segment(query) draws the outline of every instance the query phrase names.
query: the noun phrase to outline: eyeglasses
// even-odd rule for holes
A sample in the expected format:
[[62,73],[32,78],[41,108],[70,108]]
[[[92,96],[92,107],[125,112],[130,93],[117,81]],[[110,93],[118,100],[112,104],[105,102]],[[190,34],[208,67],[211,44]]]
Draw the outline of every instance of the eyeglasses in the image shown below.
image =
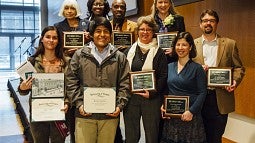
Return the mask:
[[146,29],[142,28],[140,29],[139,30],[139,31],[144,32],[152,33],[152,29]]
[[93,3],[93,6],[98,7],[96,6],[103,7],[104,7],[104,4],[102,3]]
[[216,19],[205,19],[201,20],[202,22],[203,23],[208,23],[208,22],[212,23],[216,23]]

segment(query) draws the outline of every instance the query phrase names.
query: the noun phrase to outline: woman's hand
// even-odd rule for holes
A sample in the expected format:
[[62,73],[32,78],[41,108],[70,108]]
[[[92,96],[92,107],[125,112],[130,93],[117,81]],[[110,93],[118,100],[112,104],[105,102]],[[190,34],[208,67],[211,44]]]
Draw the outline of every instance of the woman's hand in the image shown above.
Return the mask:
[[202,66],[204,70],[204,71],[208,71],[209,67],[208,65],[202,65]]
[[163,115],[167,112],[166,111],[163,105],[161,107],[161,114],[163,119],[170,119],[170,117],[167,117]]
[[23,80],[22,83],[21,83],[19,88],[21,89],[19,90],[28,90],[32,88],[32,82],[34,78],[30,77],[26,80]]
[[66,114],[69,108],[69,106],[66,102],[64,105],[64,108],[60,110],[63,111],[64,111]]
[[233,84],[230,86],[225,86],[225,89],[229,92],[231,92],[235,90],[236,88],[236,82],[237,81],[233,80]]
[[89,113],[86,113],[84,110],[83,106],[82,104],[79,108],[79,113],[83,116],[87,116],[85,117],[90,116],[93,114]]
[[112,113],[108,113],[105,115],[113,117],[118,117],[120,113],[120,108],[118,107],[116,107],[116,110]]
[[192,120],[193,116],[193,114],[189,111],[185,111],[181,116],[181,120],[183,121],[187,121],[187,122]]
[[85,43],[89,42],[91,39],[91,37],[89,33],[90,32],[84,31],[84,37]]
[[165,55],[173,56],[172,55],[172,48],[167,48],[165,51]]
[[134,93],[148,99],[150,95],[149,96],[149,91],[148,90],[144,90],[144,92],[142,92]]

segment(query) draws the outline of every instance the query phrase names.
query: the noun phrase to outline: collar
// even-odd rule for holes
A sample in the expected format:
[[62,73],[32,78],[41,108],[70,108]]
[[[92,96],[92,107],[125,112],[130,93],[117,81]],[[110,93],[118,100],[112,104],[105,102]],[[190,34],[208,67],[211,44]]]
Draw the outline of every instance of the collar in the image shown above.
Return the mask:
[[[202,44],[206,43],[204,42],[209,42],[209,41],[207,41],[204,37],[204,35],[202,35]],[[217,42],[218,37],[217,33],[215,37],[212,41],[210,41],[211,42]]]

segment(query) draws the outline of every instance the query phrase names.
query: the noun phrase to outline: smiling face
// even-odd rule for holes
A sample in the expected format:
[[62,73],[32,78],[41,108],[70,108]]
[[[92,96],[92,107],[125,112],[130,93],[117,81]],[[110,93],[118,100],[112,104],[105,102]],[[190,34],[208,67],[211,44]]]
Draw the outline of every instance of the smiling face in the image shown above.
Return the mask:
[[72,19],[75,18],[76,14],[77,16],[77,12],[75,8],[76,7],[74,7],[70,5],[67,5],[64,7],[63,16],[68,19]]
[[50,30],[46,32],[41,41],[43,44],[45,51],[50,50],[55,50],[55,49],[58,44],[58,35],[56,31],[54,30]]
[[126,4],[124,0],[114,0],[112,4],[112,8],[111,8],[113,15],[114,18],[119,19],[124,19],[125,17],[126,8]]
[[150,43],[152,41],[153,35],[153,33],[154,35],[153,30],[148,24],[144,23],[138,28],[138,37],[141,43],[146,44]]
[[156,8],[160,14],[165,14],[169,15],[169,13],[170,15],[169,10],[171,6],[170,0],[157,0],[156,4]]
[[104,0],[95,0],[92,6],[92,11],[95,16],[103,16],[104,6]]
[[210,34],[208,35],[212,34],[216,34],[217,26],[218,23],[217,22],[214,16],[212,16],[208,14],[207,14],[201,19],[200,26],[200,27],[203,33],[206,34]]
[[110,43],[111,34],[109,30],[109,28],[108,30],[105,26],[101,25],[99,26],[97,26],[93,34],[93,39],[94,43],[98,49],[102,49],[101,50],[105,48],[108,44],[109,43]]
[[176,53],[178,56],[178,58],[189,58],[189,54],[191,50],[191,46],[190,45],[186,40],[187,39],[181,38],[183,39],[179,39],[176,44],[175,49]]

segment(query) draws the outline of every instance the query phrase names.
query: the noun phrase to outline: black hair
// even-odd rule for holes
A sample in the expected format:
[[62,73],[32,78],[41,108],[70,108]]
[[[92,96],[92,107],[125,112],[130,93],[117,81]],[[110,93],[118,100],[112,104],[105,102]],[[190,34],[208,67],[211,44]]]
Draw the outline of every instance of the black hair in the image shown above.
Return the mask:
[[193,37],[192,36],[189,32],[182,32],[178,33],[174,40],[172,44],[173,46],[173,53],[172,53],[174,58],[177,59],[178,59],[178,56],[175,50],[176,50],[176,45],[178,40],[181,39],[185,39],[189,44],[191,48],[190,52],[189,53],[189,58],[192,59],[190,58],[195,58],[197,54],[196,48]]
[[110,22],[107,18],[103,17],[96,17],[91,21],[90,22],[89,27],[89,31],[90,35],[93,35],[95,31],[95,30],[98,26],[102,26],[101,25],[106,27],[110,32],[111,35],[112,33],[112,27]]
[[[88,0],[87,4],[88,14],[87,13],[88,17],[91,17],[91,15],[94,19],[94,15],[92,9],[93,5],[95,1],[96,0]],[[110,12],[110,6],[107,0],[103,0],[104,2],[104,6],[103,15],[101,16],[106,17],[107,17],[109,12]]]

